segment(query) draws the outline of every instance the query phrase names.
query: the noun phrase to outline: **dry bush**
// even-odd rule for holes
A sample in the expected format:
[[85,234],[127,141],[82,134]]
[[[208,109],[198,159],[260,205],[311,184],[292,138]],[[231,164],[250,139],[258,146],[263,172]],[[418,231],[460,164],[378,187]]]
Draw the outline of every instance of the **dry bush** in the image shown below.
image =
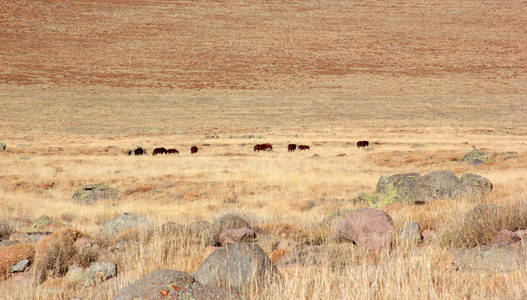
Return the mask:
[[13,244],[15,245],[8,246],[0,250],[0,279],[5,279],[9,276],[8,272],[11,266],[24,259],[28,259],[28,260],[32,261],[34,256],[35,250],[33,246],[28,244]]
[[0,221],[0,240],[8,239],[10,236],[14,231],[13,227],[9,224],[3,221]]
[[489,243],[498,232],[503,229],[514,231],[527,228],[527,208],[518,204],[500,206],[492,204],[484,204],[477,204],[474,208],[465,214],[457,213],[452,215],[441,228],[443,232],[440,233],[440,242],[442,246],[463,247],[473,247]]
[[59,277],[64,275],[67,271],[69,266],[73,263],[73,259],[77,252],[77,250],[74,245],[75,241],[82,236],[80,232],[72,229],[65,229],[53,233],[50,235],[44,238],[37,244],[35,258],[35,272],[34,283],[40,284],[50,277]]

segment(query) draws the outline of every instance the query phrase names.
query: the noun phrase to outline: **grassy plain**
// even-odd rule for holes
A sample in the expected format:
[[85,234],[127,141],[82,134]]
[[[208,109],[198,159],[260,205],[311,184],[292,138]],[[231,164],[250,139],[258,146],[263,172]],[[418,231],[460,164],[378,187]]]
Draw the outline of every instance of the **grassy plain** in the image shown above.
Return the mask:
[[[521,1],[414,1],[353,3],[348,1],[131,1],[21,1],[0,4],[5,17],[0,25],[0,141],[7,143],[7,150],[0,152],[0,217],[22,232],[41,214],[65,221],[88,235],[95,235],[104,221],[125,211],[141,215],[160,225],[170,220],[184,225],[197,220],[211,220],[221,213],[236,212],[273,235],[274,229],[288,223],[309,236],[317,223],[336,209],[360,207],[350,201],[358,192],[373,192],[379,176],[407,172],[426,172],[447,169],[459,176],[469,171],[489,178],[495,186],[491,196],[481,201],[513,206],[524,205],[527,198],[527,75],[525,14],[527,6]],[[280,269],[284,278],[265,293],[253,292],[252,299],[518,299],[527,297],[526,270],[493,276],[457,272],[451,265],[452,248],[436,242],[414,247],[396,246],[392,253],[380,253],[372,258],[357,252],[350,267],[334,270],[329,266]],[[107,299],[125,285],[154,270],[168,267],[192,273],[204,259],[205,248],[182,238],[167,254],[167,237],[155,236],[151,243],[126,253],[117,277],[94,288],[70,287],[58,279],[32,287],[23,277],[0,282],[0,299]],[[461,226],[461,215],[479,203],[441,199],[422,206],[394,204],[386,208],[399,230],[411,220],[441,236]],[[70,202],[75,189],[84,183],[105,183],[122,191],[120,198],[85,207]],[[157,146],[174,147],[182,151],[178,156],[128,157],[122,152],[140,143],[150,151]],[[474,168],[459,161],[473,146],[497,157],[495,162]],[[311,144],[310,152],[286,152],[289,142]],[[271,142],[275,150],[269,153],[253,153],[253,144]],[[355,141],[366,139],[374,145],[370,151],[356,149]],[[518,151],[516,158],[506,159],[499,152]],[[190,145],[198,145],[200,153],[190,156]],[[264,138],[258,139],[238,138],[250,134]],[[220,139],[204,138],[217,133]]]

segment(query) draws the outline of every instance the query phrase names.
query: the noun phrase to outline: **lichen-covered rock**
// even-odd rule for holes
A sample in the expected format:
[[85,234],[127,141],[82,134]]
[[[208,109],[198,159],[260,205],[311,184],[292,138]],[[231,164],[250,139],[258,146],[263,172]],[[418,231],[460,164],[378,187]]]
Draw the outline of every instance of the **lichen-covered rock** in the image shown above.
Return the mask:
[[458,186],[460,182],[456,175],[452,172],[447,170],[439,171],[432,172],[420,177],[415,187],[415,193],[416,197],[414,203],[423,203],[431,201],[436,199],[447,198],[451,197]]
[[73,284],[79,284],[82,282],[85,271],[85,269],[76,265],[72,265],[68,267],[68,270],[64,278],[65,281]]
[[115,264],[110,262],[94,262],[87,268],[83,274],[83,282],[85,286],[92,286],[98,284],[111,278],[117,276],[117,269]]
[[397,201],[404,202],[414,203],[416,200],[416,195],[415,188],[421,176],[417,173],[407,173],[405,174],[397,174],[389,176],[381,176],[378,181],[376,189],[376,193],[380,193],[394,197]]
[[452,198],[467,198],[476,199],[484,197],[489,194],[490,194],[493,189],[493,184],[487,178],[477,175],[468,173],[463,175],[460,179],[460,183],[452,194]]
[[403,229],[400,233],[399,238],[401,241],[416,242],[420,242],[424,239],[422,234],[420,225],[416,222],[409,222]]
[[334,232],[336,227],[338,223],[345,219],[353,210],[351,209],[342,209],[335,211],[327,216],[320,222],[319,227],[322,231],[323,230],[330,232]]
[[399,201],[401,197],[398,197],[397,190],[393,188],[388,194],[380,193],[375,193],[371,194],[365,193],[360,193],[353,199],[354,203],[363,203],[367,204],[371,207],[376,208],[383,208],[394,202]]
[[476,160],[478,160],[485,163],[494,161],[494,160],[488,153],[475,149],[473,149],[467,153],[463,156],[462,161],[470,164],[471,163]]
[[391,246],[392,237],[395,231],[395,228],[391,217],[381,210],[373,208],[359,208],[350,213],[346,218],[337,225],[336,231],[335,235],[340,239],[351,241],[358,245],[362,249],[367,251],[372,250],[380,250],[384,248],[390,248]]
[[233,288],[238,291],[245,291],[249,290],[253,287],[263,288],[270,283],[273,278],[277,273],[276,269],[267,255],[257,244],[243,242],[226,246],[216,250],[208,257],[204,260],[197,271],[192,274],[197,280],[204,284],[229,289]]
[[470,272],[486,272],[491,273],[508,272],[524,268],[525,264],[525,258],[519,249],[512,247],[500,246],[479,246],[474,248],[461,250],[454,253],[454,263],[458,270]]
[[219,300],[228,299],[242,299],[235,293],[204,285],[188,274],[186,273],[174,270],[157,270],[147,275],[133,283],[123,288],[119,292],[112,300],[162,300],[189,299],[202,300],[215,299]]
[[104,223],[99,231],[98,236],[100,240],[109,243],[113,242],[121,232],[126,231],[124,230],[132,229],[143,234],[148,235],[153,231],[153,224],[147,219],[143,217],[128,213],[124,213],[109,220]]
[[87,184],[82,186],[73,194],[72,199],[75,202],[79,204],[93,204],[99,200],[115,198],[117,197],[119,192],[115,189],[109,187],[103,184]]
[[220,240],[220,234],[224,231],[228,229],[251,228],[250,224],[242,218],[236,215],[232,214],[226,214],[214,220],[211,227],[212,235],[212,244],[217,246],[221,245]]
[[0,142],[0,150],[6,150],[6,144],[4,142]]

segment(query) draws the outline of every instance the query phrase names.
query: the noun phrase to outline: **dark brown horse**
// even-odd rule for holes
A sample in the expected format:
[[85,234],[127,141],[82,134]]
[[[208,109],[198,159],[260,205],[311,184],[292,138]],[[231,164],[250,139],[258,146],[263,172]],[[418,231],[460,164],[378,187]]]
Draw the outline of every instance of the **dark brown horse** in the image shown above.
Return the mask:
[[357,144],[357,148],[362,148],[369,147],[369,141],[358,141]]
[[310,146],[306,145],[299,145],[298,148],[299,151],[306,150],[310,150]]
[[192,146],[191,149],[191,154],[194,154],[198,152],[198,147],[196,146]]
[[128,155],[131,155],[133,153],[135,155],[146,155],[146,149],[145,149],[141,147],[138,147],[133,150],[134,151],[130,150],[128,151]]
[[297,146],[296,144],[289,144],[288,147],[288,152],[294,152],[296,150]]
[[171,148],[167,150],[167,154],[179,154],[179,151],[177,149]]
[[163,147],[158,147],[160,148],[155,148],[152,153],[153,157],[154,156],[158,154],[167,154],[167,149]]
[[270,144],[257,144],[253,147],[254,151],[272,151],[272,145]]

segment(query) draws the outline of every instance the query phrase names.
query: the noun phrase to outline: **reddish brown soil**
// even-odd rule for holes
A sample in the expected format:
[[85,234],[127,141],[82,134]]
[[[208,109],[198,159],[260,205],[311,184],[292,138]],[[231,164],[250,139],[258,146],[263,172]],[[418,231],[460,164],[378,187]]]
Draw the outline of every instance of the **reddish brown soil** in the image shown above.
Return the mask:
[[[524,0],[456,1],[451,0],[427,1],[200,1],[101,0],[47,1],[0,1],[0,86],[62,87],[83,86],[119,88],[170,89],[304,89],[353,89],[359,86],[368,86],[366,94],[392,94],[401,91],[416,94],[466,94],[476,93],[499,94],[524,94],[527,69],[527,4]],[[431,85],[439,85],[439,89],[431,90]]]

